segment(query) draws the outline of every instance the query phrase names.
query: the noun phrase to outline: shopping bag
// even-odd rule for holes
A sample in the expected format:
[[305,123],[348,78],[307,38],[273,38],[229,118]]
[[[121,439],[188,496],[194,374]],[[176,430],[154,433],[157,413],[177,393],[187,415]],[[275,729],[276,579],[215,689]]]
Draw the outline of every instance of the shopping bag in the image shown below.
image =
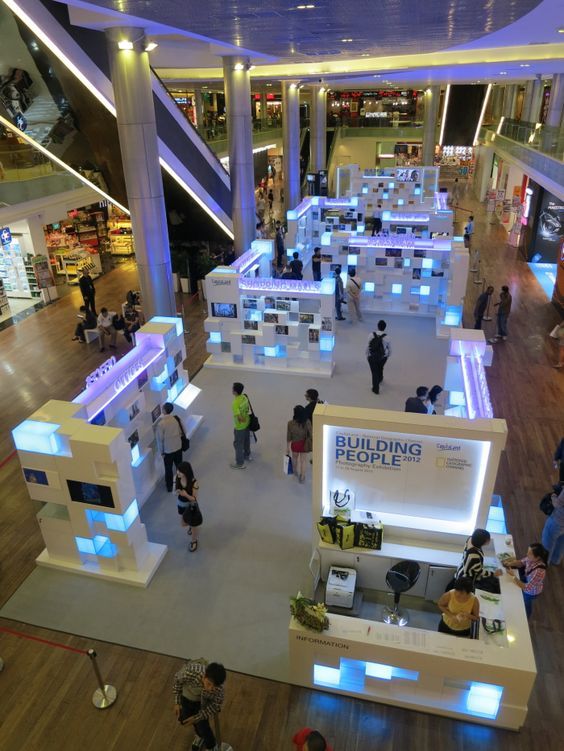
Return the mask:
[[292,475],[293,473],[293,466],[291,457],[289,455],[285,455],[284,457],[283,466],[283,470],[285,475]]
[[379,524],[375,526],[363,523],[355,523],[355,545],[358,547],[370,549],[381,550],[383,539],[383,525]]
[[336,541],[336,520],[332,517],[322,517],[317,524],[317,528],[322,541],[333,545]]
[[342,550],[350,549],[354,546],[355,538],[355,524],[340,524],[336,526],[337,542]]

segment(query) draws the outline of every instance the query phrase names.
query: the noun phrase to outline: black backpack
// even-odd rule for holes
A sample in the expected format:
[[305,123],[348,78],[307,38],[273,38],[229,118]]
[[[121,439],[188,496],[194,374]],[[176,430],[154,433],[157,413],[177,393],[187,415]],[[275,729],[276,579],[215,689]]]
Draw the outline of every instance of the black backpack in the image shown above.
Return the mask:
[[379,361],[383,361],[386,357],[386,353],[383,341],[383,338],[387,335],[384,334],[380,335],[375,335],[369,344],[369,356],[374,358]]

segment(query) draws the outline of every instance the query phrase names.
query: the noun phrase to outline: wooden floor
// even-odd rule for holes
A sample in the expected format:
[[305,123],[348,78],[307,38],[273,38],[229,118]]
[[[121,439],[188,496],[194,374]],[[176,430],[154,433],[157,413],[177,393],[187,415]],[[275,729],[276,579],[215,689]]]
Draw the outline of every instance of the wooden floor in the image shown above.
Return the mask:
[[[564,574],[562,568],[550,570],[544,596],[537,602],[531,628],[539,672],[525,728],[517,734],[302,689],[230,673],[223,721],[224,735],[237,751],[283,751],[291,748],[290,735],[303,725],[320,728],[337,751],[416,751],[465,750],[561,751],[564,746],[564,630],[561,612],[564,601]],[[0,619],[0,626],[81,649],[96,647],[104,677],[120,691],[116,705],[105,712],[95,710],[89,701],[95,685],[88,657],[0,631],[0,654],[7,664],[0,677],[0,751],[40,750],[45,751],[109,751],[186,749],[190,734],[174,722],[171,680],[180,663],[172,658],[84,639]],[[496,415],[508,420],[509,436],[495,490],[502,495],[518,552],[539,538],[544,519],[537,504],[554,479],[550,456],[564,432],[564,373],[550,367],[552,353],[547,334],[559,318],[523,261],[505,243],[505,231],[492,223],[474,200],[466,196],[461,203],[476,215],[475,246],[481,249],[483,275],[497,288],[509,283],[514,299],[507,342],[496,345],[494,365],[487,371]],[[70,399],[82,389],[84,376],[104,359],[95,346],[70,342],[79,292],[75,293],[0,334],[0,389],[2,424],[0,442],[0,554],[0,602],[4,603],[34,568],[34,559],[43,547],[34,515],[37,510],[26,494],[17,459],[7,459],[13,450],[9,430],[49,398]],[[196,300],[186,307],[188,366],[191,376],[200,368],[205,356],[202,308]],[[136,286],[135,268],[131,265],[119,268],[98,282],[98,306],[118,307],[126,290]],[[467,325],[471,324],[471,311],[480,287],[470,277],[467,299]],[[458,209],[457,219],[461,227],[469,215]],[[188,623],[186,655],[190,652]]]

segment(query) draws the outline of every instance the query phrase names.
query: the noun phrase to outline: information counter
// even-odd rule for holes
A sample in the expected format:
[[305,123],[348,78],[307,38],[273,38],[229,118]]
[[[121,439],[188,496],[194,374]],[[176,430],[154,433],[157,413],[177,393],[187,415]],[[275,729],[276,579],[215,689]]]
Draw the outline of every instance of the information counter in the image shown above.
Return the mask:
[[[489,636],[481,627],[478,640],[454,637],[435,631],[389,625],[382,622],[329,614],[329,630],[319,633],[304,628],[292,618],[289,630],[289,648],[292,683],[384,703],[516,730],[522,726],[526,718],[528,701],[537,674],[521,591],[506,574],[501,579],[501,601],[495,606],[505,621],[506,630]],[[419,549],[410,546],[405,550],[389,550],[390,554],[421,553],[420,562],[429,566],[441,562],[447,566],[460,562],[460,553],[435,548]],[[504,535],[492,535],[496,553],[515,553]],[[492,601],[479,597],[481,611]],[[385,559],[389,552],[383,549],[380,555]],[[437,608],[437,625],[441,616]]]

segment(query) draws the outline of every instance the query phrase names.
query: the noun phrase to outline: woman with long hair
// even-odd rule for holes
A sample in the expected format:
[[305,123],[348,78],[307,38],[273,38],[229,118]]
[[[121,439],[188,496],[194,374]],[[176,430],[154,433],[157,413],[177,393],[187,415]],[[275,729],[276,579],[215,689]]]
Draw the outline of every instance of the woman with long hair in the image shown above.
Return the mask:
[[197,492],[199,488],[191,464],[183,461],[178,465],[176,477],[177,507],[180,518],[181,526],[187,527],[187,534],[193,538],[189,544],[189,552],[196,552],[198,545],[199,529],[203,520],[197,498]]
[[294,472],[297,476],[300,483],[305,482],[306,456],[312,449],[312,440],[311,423],[304,407],[300,405],[294,406],[293,419],[288,422],[287,427],[287,445],[288,453],[291,454]]
[[548,560],[548,552],[541,543],[536,542],[530,544],[528,548],[526,557],[521,559],[511,558],[503,561],[503,565],[512,577],[511,569],[519,569],[519,575],[514,576],[514,583],[522,589],[527,617],[529,619],[531,615],[534,600],[540,595],[543,589]]

